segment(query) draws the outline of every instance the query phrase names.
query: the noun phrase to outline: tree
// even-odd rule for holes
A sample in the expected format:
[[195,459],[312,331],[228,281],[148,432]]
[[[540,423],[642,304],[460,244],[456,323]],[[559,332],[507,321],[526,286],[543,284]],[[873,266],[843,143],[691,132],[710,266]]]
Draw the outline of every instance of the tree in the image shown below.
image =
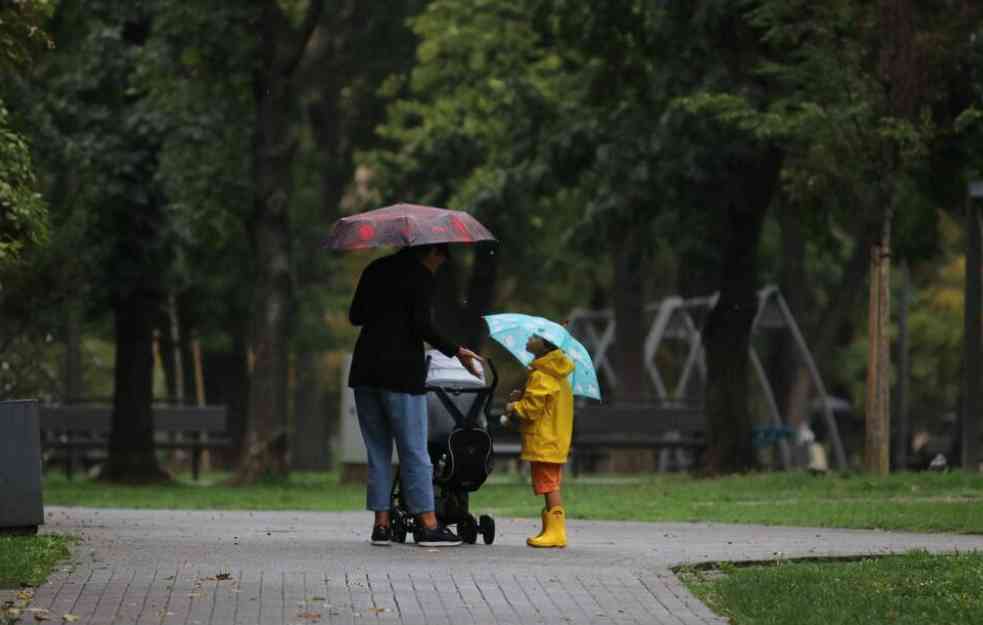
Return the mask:
[[288,347],[292,298],[289,200],[292,184],[292,160],[297,147],[297,135],[292,123],[298,92],[297,73],[324,7],[324,0],[310,0],[299,26],[293,24],[289,15],[276,0],[255,0],[258,17],[255,26],[259,44],[253,87],[256,103],[256,112],[252,167],[255,180],[253,207],[245,222],[256,258],[257,279],[252,306],[252,346],[254,357],[248,411],[248,426],[243,454],[236,476],[238,482],[252,482],[266,475],[284,475],[288,469],[286,456]]
[[[2,91],[0,91],[0,271],[9,268],[25,247],[43,244],[47,234],[47,208],[40,194],[29,148],[23,137],[12,124]],[[39,0],[0,6],[0,71],[22,74],[43,51],[53,45],[44,27],[44,21],[50,10],[49,3]]]
[[[154,31],[144,50],[141,77],[151,107],[161,115],[165,128],[157,177],[168,199],[168,214],[173,218],[176,237],[175,261],[169,272],[169,294],[175,306],[162,315],[159,329],[161,358],[170,395],[177,398],[178,357],[183,364],[185,398],[194,397],[194,342],[200,347],[206,403],[226,405],[232,450],[223,453],[226,464],[237,463],[248,411],[250,309],[256,269],[245,225],[254,197],[251,157],[255,125],[228,121],[255,119],[255,100],[252,87],[253,69],[259,43],[254,32],[258,12],[254,5],[211,0],[193,3],[159,1],[155,6]],[[177,345],[170,343],[172,320],[178,329]]]
[[154,181],[160,144],[160,120],[146,104],[137,76],[142,50],[151,32],[152,15],[148,3],[89,3],[83,8],[77,2],[60,2],[51,20],[51,32],[60,47],[32,72],[25,111],[36,123],[32,127],[50,195],[58,250],[39,265],[39,276],[61,264],[62,277],[75,276],[77,283],[59,288],[59,296],[66,300],[88,286],[92,309],[111,310],[116,345],[112,427],[109,444],[109,456],[103,475],[109,480],[146,481],[164,478],[154,455],[152,400],[152,325],[160,306],[164,275],[172,254],[161,191]]

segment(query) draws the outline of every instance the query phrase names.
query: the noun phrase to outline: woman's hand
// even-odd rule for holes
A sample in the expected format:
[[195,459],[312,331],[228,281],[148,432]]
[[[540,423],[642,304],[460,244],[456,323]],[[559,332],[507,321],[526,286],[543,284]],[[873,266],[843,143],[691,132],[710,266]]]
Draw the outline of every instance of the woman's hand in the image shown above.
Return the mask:
[[516,402],[521,399],[523,394],[521,390],[516,389],[511,392],[509,396],[509,402]]
[[475,361],[484,361],[480,356],[469,349],[462,346],[457,351],[456,356],[462,364],[471,374],[480,379],[482,375],[478,368],[474,365]]

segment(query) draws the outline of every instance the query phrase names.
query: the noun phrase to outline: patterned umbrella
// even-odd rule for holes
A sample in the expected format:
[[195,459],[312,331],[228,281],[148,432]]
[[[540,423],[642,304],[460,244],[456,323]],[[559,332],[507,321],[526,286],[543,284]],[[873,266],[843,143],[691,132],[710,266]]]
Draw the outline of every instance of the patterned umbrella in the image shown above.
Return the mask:
[[480,223],[469,214],[465,212],[412,204],[402,203],[342,218],[334,224],[330,235],[323,245],[333,250],[353,250],[392,245],[402,247],[441,243],[471,243],[479,241],[494,241],[495,237]]
[[489,328],[489,335],[503,346],[524,365],[528,366],[535,357],[525,349],[526,341],[534,334],[544,338],[557,347],[573,360],[575,368],[571,376],[571,384],[574,394],[599,400],[601,397],[596,372],[590,355],[584,346],[571,335],[564,326],[544,318],[522,314],[509,313],[483,316]]

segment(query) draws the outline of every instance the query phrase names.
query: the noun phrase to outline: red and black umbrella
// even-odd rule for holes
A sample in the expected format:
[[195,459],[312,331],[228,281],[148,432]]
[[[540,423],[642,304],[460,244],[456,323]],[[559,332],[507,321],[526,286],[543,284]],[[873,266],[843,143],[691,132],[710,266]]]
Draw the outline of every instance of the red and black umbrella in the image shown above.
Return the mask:
[[480,241],[494,241],[495,237],[480,223],[468,213],[434,207],[404,203],[400,203],[382,208],[342,218],[335,223],[324,246],[333,250],[353,250],[384,246],[416,246],[440,243],[474,243]]

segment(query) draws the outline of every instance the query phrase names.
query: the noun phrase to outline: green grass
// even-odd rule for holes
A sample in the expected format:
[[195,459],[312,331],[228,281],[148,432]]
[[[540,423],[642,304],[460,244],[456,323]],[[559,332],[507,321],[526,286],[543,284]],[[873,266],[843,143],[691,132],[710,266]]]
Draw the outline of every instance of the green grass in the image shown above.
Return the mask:
[[718,570],[704,571],[685,569],[680,573],[692,591],[718,613],[730,618],[733,625],[838,625],[842,624],[887,625],[977,625],[983,621],[983,554],[931,555],[921,552],[848,562],[787,562],[774,565],[741,567],[725,566]]
[[72,539],[64,536],[54,535],[30,536],[0,536],[0,589],[16,588],[23,585],[34,586],[44,581],[55,564],[69,556],[68,544]]
[[[970,533],[983,533],[983,475],[957,472],[899,474],[880,479],[863,476],[814,476],[804,473],[771,473],[713,479],[698,479],[677,475],[658,475],[635,478],[613,477],[565,478],[563,490],[564,501],[571,518],[648,521],[698,521]],[[364,508],[364,487],[357,484],[340,484],[335,473],[294,473],[288,480],[243,487],[223,486],[221,474],[210,474],[198,484],[182,479],[166,486],[112,486],[88,480],[68,481],[58,474],[48,474],[43,486],[46,505],[113,507],[199,509],[359,510]],[[542,501],[532,494],[526,478],[514,474],[498,473],[472,497],[472,508],[502,516],[536,517]]]

